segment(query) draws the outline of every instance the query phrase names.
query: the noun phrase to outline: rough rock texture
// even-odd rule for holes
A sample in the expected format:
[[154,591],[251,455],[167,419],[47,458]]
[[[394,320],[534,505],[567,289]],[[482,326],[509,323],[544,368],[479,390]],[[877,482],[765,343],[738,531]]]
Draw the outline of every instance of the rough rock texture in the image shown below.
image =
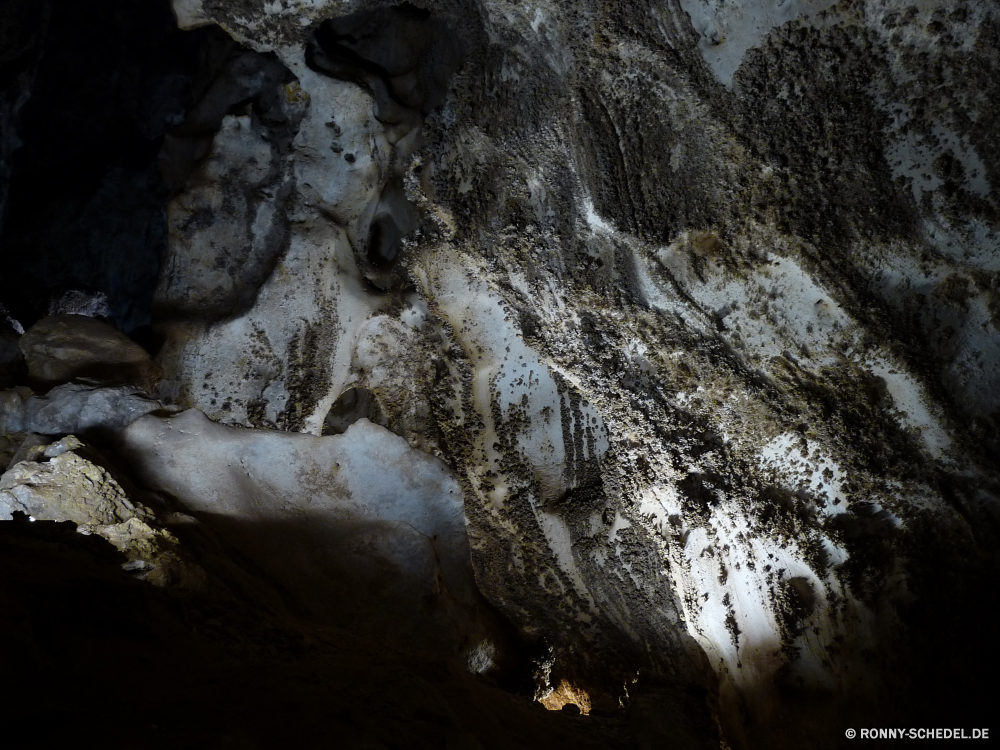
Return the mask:
[[182,558],[175,548],[179,540],[157,523],[153,511],[130,500],[125,491],[109,470],[84,456],[90,451],[74,436],[70,435],[52,444],[38,444],[29,437],[21,445],[28,450],[15,456],[9,469],[0,478],[0,520],[11,521],[16,512],[28,517],[31,522],[42,521],[68,522],[75,525],[80,534],[101,536],[126,556],[123,569],[138,572],[142,579],[159,586],[171,584],[190,585],[204,576],[200,571]]
[[117,484],[102,469],[71,453],[64,453],[43,464],[29,460],[18,463],[5,474],[0,482],[0,513],[3,520],[10,520],[12,511],[18,511],[47,520],[72,521],[80,525],[106,525],[125,522],[135,516],[133,507]]
[[[380,113],[378,87],[308,61],[312,34],[321,22],[378,7],[363,3],[266,4],[176,3],[181,25],[217,22],[253,49],[276,54],[297,80],[294,97],[306,103],[288,160],[294,175],[286,250],[250,310],[214,327],[166,326],[164,398],[200,408],[222,422],[318,432],[340,392],[365,386],[394,414],[429,414],[437,429],[423,429],[424,448],[444,455],[463,482],[479,588],[522,629],[553,647],[548,679],[600,690],[638,670],[683,684],[713,683],[728,740],[739,747],[834,743],[844,722],[913,715],[972,653],[938,635],[972,617],[978,643],[996,631],[977,611],[978,590],[995,570],[998,330],[996,125],[992,107],[998,17],[990,6],[925,3],[911,8],[873,0],[853,3],[651,3],[421,4],[462,36],[470,51],[444,103],[420,124],[421,148],[403,153],[405,197],[419,210],[419,225],[393,264],[401,280],[388,295],[365,285],[364,242],[394,159],[395,124]],[[236,120],[219,132],[214,158],[242,162],[242,147],[225,146]],[[191,244],[172,234],[170,255],[187,253]],[[776,723],[789,710],[802,716],[794,727]],[[221,352],[249,353],[232,368]],[[987,673],[971,669],[970,693]]]
[[29,328],[18,342],[26,362],[29,377],[41,386],[49,386],[75,380],[103,386],[134,385],[147,392],[151,392],[161,374],[143,348],[108,324],[95,318],[81,315],[57,315],[44,318]]
[[[999,13],[991,3],[881,0],[659,0],[649,3],[438,0],[395,6],[372,1],[175,0],[173,10],[201,56],[157,146],[167,185],[165,252],[152,303],[165,379],[153,395],[166,405],[200,410],[172,420],[146,416],[126,432],[137,477],[200,510],[240,552],[287,583],[295,574],[281,532],[232,530],[237,518],[273,511],[277,494],[222,454],[201,479],[194,456],[172,468],[155,431],[189,421],[224,453],[237,445],[278,445],[280,429],[304,445],[343,446],[352,435],[389,435],[362,418],[378,416],[402,455],[432,454],[443,477],[461,489],[476,585],[535,653],[536,697],[552,709],[568,703],[593,715],[628,702],[635,746],[719,744],[745,748],[837,747],[846,726],[975,726],[989,716],[998,629],[987,602],[1000,569],[1000,232]],[[6,429],[50,435],[79,430],[59,410],[102,395],[56,389],[43,401],[21,390],[3,394]],[[146,408],[124,392],[101,407],[115,435]],[[302,497],[297,472],[319,459],[279,452],[290,497]],[[361,506],[383,493],[380,482],[351,496]]]
[[320,620],[341,627],[355,627],[403,648],[452,656],[494,646],[481,644],[489,635],[473,577],[460,486],[441,462],[409,447],[404,440],[363,419],[353,425],[341,436],[316,437],[271,431],[250,431],[213,424],[195,409],[167,419],[147,415],[124,432],[122,451],[140,481],[206,519],[235,547],[255,561]]
[[55,387],[43,396],[34,395],[29,388],[21,387],[0,392],[0,429],[3,433],[26,432],[53,435],[72,433],[105,441],[114,441],[126,427],[141,416],[161,409],[162,405],[130,386],[105,388],[74,384],[66,384]]

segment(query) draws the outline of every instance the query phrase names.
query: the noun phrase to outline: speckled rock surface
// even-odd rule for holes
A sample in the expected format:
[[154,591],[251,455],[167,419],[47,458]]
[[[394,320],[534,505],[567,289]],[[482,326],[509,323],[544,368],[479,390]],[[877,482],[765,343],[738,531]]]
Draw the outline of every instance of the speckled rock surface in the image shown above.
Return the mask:
[[596,713],[630,697],[652,747],[672,733],[736,748],[836,747],[848,726],[974,726],[988,710],[997,629],[988,602],[1000,565],[1000,209],[996,188],[1000,175],[1000,14],[991,3],[887,0],[659,0],[650,3],[432,0],[396,8],[370,1],[175,0],[174,11],[183,29],[217,24],[238,42],[168,135],[160,155],[177,188],[167,208],[167,248],[152,309],[164,379],[153,395],[166,405],[199,410],[227,428],[352,435],[349,420],[374,417],[411,446],[444,462],[460,488],[477,588],[535,650],[536,696],[552,709],[569,702]]
[[[181,25],[217,22],[244,44],[279,55],[307,102],[289,160],[294,165],[332,159],[329,133],[308,124],[331,113],[359,156],[350,179],[339,183],[343,160],[324,168],[332,193],[296,166],[288,246],[249,312],[200,334],[186,328],[162,360],[175,381],[169,396],[225,422],[318,432],[331,403],[349,387],[366,386],[380,400],[390,426],[448,461],[462,480],[479,588],[523,630],[553,646],[549,680],[589,685],[595,692],[636,669],[713,689],[726,733],[735,746],[798,746],[805,727],[837,727],[847,716],[904,715],[915,692],[893,693],[909,653],[931,655],[950,614],[920,619],[943,596],[943,612],[975,606],[975,596],[947,581],[994,570],[1000,361],[997,125],[995,119],[998,14],[986,4],[864,2],[712,3],[421,3],[457,31],[470,51],[443,104],[421,123],[421,144],[403,165],[406,194],[421,218],[397,264],[403,283],[382,294],[364,284],[364,223],[387,176],[378,159],[392,153],[371,90],[322,77],[305,65],[303,52],[318,22],[375,7],[367,3],[234,4],[190,1],[174,4]],[[221,351],[250,352],[234,372],[211,358]],[[804,717],[798,730],[775,724],[791,706]]]

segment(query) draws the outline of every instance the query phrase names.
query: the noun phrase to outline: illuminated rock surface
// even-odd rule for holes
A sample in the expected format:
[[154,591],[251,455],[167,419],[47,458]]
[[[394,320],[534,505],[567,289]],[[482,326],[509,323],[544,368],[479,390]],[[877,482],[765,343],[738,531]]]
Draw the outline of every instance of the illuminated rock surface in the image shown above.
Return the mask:
[[136,421],[124,434],[122,450],[141,483],[180,502],[185,509],[210,521],[231,544],[257,563],[321,621],[345,628],[356,628],[407,649],[450,655],[473,651],[484,638],[483,625],[476,621],[477,596],[471,568],[460,486],[441,462],[409,447],[404,440],[364,420],[353,425],[342,436],[316,437],[273,431],[250,431],[214,424],[196,410],[166,419],[148,416]]
[[[533,3],[431,1],[392,7],[380,3],[176,0],[178,32],[157,21],[160,67],[126,57],[148,85],[127,90],[145,137],[159,140],[160,186],[129,200],[167,206],[141,247],[162,252],[156,279],[127,262],[101,280],[58,277],[46,256],[17,260],[2,283],[4,309],[27,328],[76,288],[106,295],[109,316],[151,350],[164,377],[151,394],[73,383],[39,395],[22,388],[3,392],[4,430],[56,438],[71,433],[102,443],[160,519],[187,513],[205,538],[198,569],[256,591],[240,607],[290,607],[296,617],[376,643],[455,659],[457,675],[434,683],[477,686],[474,701],[497,701],[484,678],[568,712],[531,716],[592,732],[597,745],[760,748],[838,747],[848,726],[973,726],[985,723],[997,630],[987,604],[997,573],[1000,430],[1000,124],[1000,14],[988,3],[795,0]],[[37,65],[38,100],[7,99],[1,115],[25,130],[24,159],[41,159],[27,126],[41,119],[48,68],[23,56],[16,88]],[[60,232],[27,225],[8,211],[1,240],[17,249]],[[10,468],[2,487],[29,487],[25,472],[50,475],[62,457]],[[468,729],[483,746],[551,747],[547,740],[485,733]],[[9,206],[28,180],[16,159],[9,173]],[[136,157],[114,186],[137,184],[146,164]],[[5,357],[4,377],[17,382],[17,357]],[[33,296],[17,291],[18,273],[32,280]]]

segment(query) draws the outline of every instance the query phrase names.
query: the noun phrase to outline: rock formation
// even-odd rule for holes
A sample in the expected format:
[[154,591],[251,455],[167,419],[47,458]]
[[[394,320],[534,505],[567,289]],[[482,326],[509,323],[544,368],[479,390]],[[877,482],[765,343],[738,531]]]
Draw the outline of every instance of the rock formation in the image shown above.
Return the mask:
[[[487,747],[569,746],[786,748],[839,746],[850,726],[986,726],[994,662],[990,599],[1000,531],[1000,122],[1000,12],[987,3],[883,0],[658,0],[652,3],[422,0],[414,3],[178,0],[141,19],[130,0],[103,0],[85,13],[53,0],[41,20],[10,10],[4,34],[13,40],[0,115],[17,136],[0,139],[6,269],[0,284],[5,314],[0,405],[10,469],[0,481],[0,510],[26,535],[22,514],[103,529],[142,522],[144,529],[101,533],[150,584],[185,597],[220,596],[229,634],[319,630],[358,642],[356,660],[320,647],[334,681],[378,663],[363,692],[391,682],[392,706],[357,709],[349,742],[394,743],[372,727],[381,712],[442,715],[450,742]],[[121,149],[81,165],[62,193],[40,199],[48,117],[86,121],[85,103],[55,107],[67,84],[54,74],[60,57],[85,53],[67,37],[70,21],[86,14],[107,38],[128,37],[114,60],[93,56],[86,68],[121,72],[96,98],[119,102],[81,129],[81,145],[123,133]],[[86,327],[128,343],[65,355],[51,321],[79,320],[69,312],[103,316],[154,355],[91,317]],[[395,663],[446,694],[433,709],[385,665]],[[128,503],[142,513],[95,520],[78,509]],[[436,743],[417,719],[405,747]],[[48,203],[59,208],[50,227],[31,222]],[[487,706],[493,719],[471,722],[455,714]],[[495,719],[535,729],[488,731]],[[532,713],[526,696],[559,713]],[[163,648],[189,647],[170,634]]]

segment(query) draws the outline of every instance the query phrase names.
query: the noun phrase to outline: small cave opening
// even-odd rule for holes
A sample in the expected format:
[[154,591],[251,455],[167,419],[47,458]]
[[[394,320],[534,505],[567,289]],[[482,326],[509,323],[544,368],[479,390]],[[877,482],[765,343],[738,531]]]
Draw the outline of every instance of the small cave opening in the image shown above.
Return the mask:
[[368,258],[375,266],[386,266],[391,264],[399,253],[402,237],[399,227],[390,214],[377,214],[371,224],[368,243]]
[[387,426],[387,420],[377,397],[370,389],[363,387],[352,387],[343,392],[336,400],[325,418],[322,431],[322,435],[338,435],[343,433],[353,424],[363,418],[382,426]]

